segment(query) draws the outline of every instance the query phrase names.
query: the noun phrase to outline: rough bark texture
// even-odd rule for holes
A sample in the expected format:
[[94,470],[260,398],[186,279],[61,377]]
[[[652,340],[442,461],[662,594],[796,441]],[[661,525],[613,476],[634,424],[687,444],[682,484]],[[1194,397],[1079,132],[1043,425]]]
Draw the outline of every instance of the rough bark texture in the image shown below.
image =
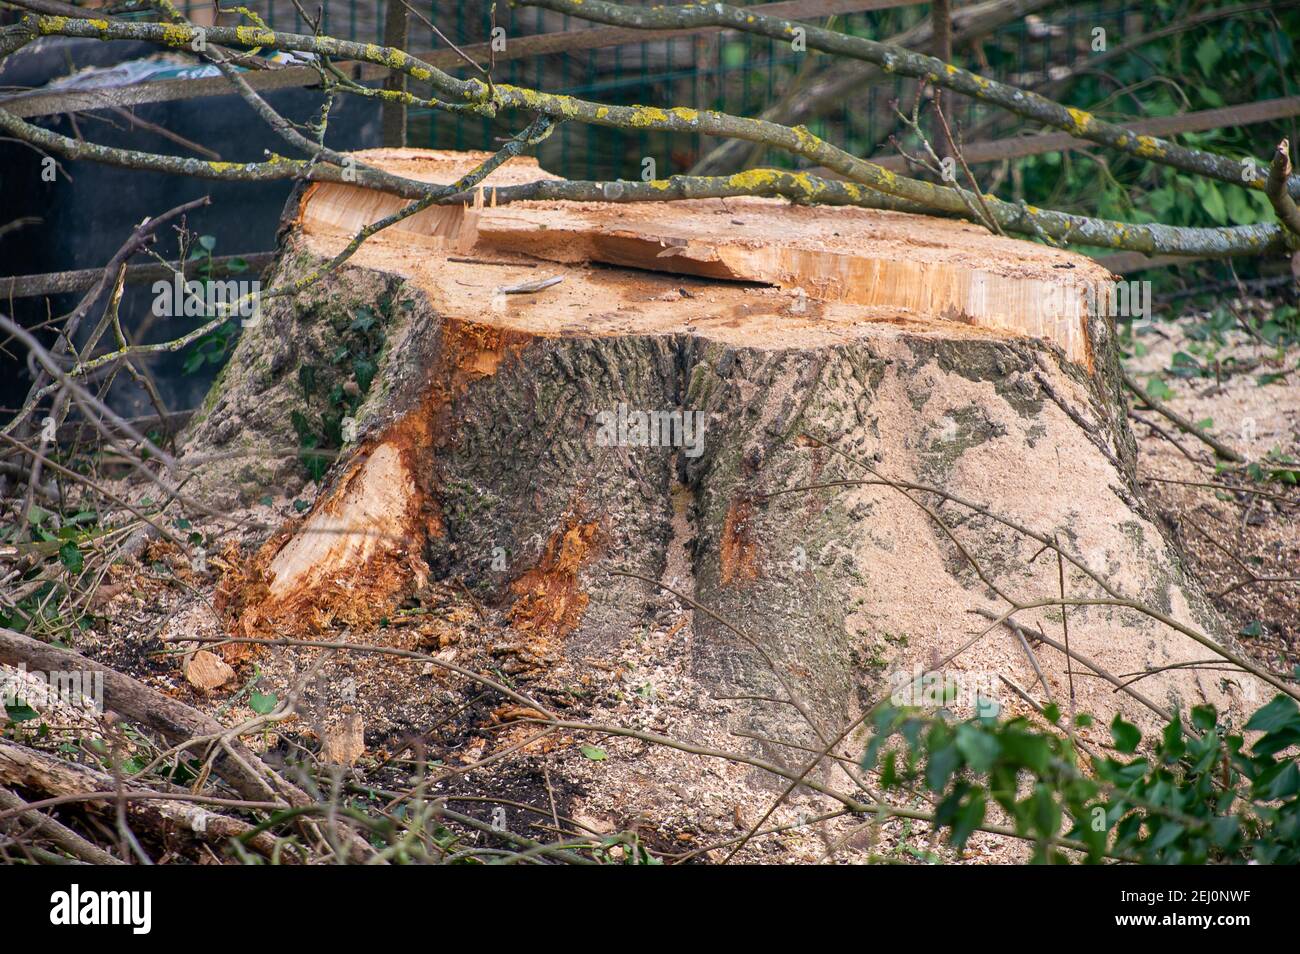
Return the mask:
[[[1060,595],[1056,554],[991,518],[993,513],[1050,536],[1125,593],[1217,639],[1225,634],[1139,495],[1107,318],[1085,314],[1086,358],[1073,360],[1053,342],[942,315],[791,294],[792,290],[671,273],[677,254],[654,259],[658,273],[573,262],[554,249],[526,257],[518,240],[494,247],[483,216],[475,239],[380,233],[348,266],[294,300],[271,304],[261,325],[248,330],[189,438],[193,458],[224,447],[271,455],[272,463],[207,465],[206,479],[251,494],[303,466],[283,449],[300,445],[305,430],[331,431],[342,407],[358,421],[308,516],[272,539],[261,554],[262,582],[235,597],[246,634],[374,623],[430,578],[456,577],[509,620],[514,652],[523,667],[602,657],[634,642],[675,601],[643,578],[666,583],[719,615],[695,612],[690,643],[693,673],[716,694],[806,701],[815,728],[790,704],[746,701],[744,721],[760,735],[806,743],[831,732],[879,697],[886,672],[933,664],[989,623],[974,612],[1007,608],[923,505],[941,517],[989,579],[1023,602]],[[1205,656],[1194,642],[1125,607],[1083,606],[1068,609],[1072,647],[1118,674]],[[702,414],[703,442],[666,447],[604,441],[601,425],[620,409]],[[1209,700],[1226,709],[1239,703],[1242,678],[1173,669],[1143,681],[1146,694],[1171,707]],[[953,664],[968,675],[1012,674],[1028,689],[1034,678],[1020,644],[996,630]],[[289,280],[341,248],[348,232],[306,223],[287,238],[275,279]],[[887,485],[825,486],[872,476],[818,442],[822,440],[894,480],[933,487],[987,507],[990,513]],[[1075,675],[1078,709],[1143,713],[1098,680]],[[1044,646],[1038,650],[1054,697],[1067,698],[1064,659]],[[1060,636],[1061,610],[1025,610],[1016,619]],[[505,285],[559,274],[565,282],[531,295],[502,295]],[[1067,565],[1064,585],[1071,598],[1102,595],[1097,585]],[[1084,269],[1087,260],[1047,250]]]

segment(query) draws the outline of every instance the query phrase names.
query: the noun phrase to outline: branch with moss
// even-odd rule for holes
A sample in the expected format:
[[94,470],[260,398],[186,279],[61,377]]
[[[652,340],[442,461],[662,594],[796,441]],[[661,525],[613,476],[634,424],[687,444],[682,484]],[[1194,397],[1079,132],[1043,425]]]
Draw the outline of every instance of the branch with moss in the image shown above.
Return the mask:
[[[40,34],[142,40],[177,49],[214,42],[236,47],[280,49],[376,63],[431,83],[448,98],[464,100],[471,111],[493,116],[504,108],[613,128],[712,135],[747,140],[778,148],[830,169],[865,187],[912,204],[915,210],[968,218],[972,203],[982,204],[1001,228],[1058,242],[1143,252],[1214,256],[1270,253],[1284,248],[1281,226],[1273,224],[1197,229],[1158,225],[1136,225],[1040,209],[984,196],[982,202],[968,191],[901,176],[852,155],[800,127],[794,128],[714,111],[640,106],[613,106],[501,83],[491,87],[478,79],[458,80],[401,50],[319,36],[281,33],[254,26],[200,28],[178,24],[78,20],[45,16],[24,18],[23,23]],[[377,186],[362,170],[353,170],[353,178],[345,178],[339,170],[323,174],[311,163],[274,157],[267,163],[229,164],[110,150],[64,138],[63,146],[93,159],[212,178],[285,178],[298,175]],[[0,112],[0,128],[41,145],[57,142],[55,135]],[[411,105],[446,108],[448,103],[397,91],[373,91]],[[703,190],[735,187],[734,176],[699,182]],[[428,196],[428,184],[408,180],[404,187]],[[811,201],[827,189],[805,188],[803,197]],[[566,198],[578,199],[589,187],[577,187]],[[751,183],[747,194],[764,194]],[[669,198],[676,187],[659,190]]]
[[1286,187],[1291,175],[1292,166],[1289,149],[1289,141],[1284,137],[1277,146],[1270,167],[1266,187],[1266,193],[1279,219],[1287,228],[1286,243],[1289,248],[1300,248],[1300,209]]
[[[178,351],[217,329],[259,296],[261,300],[294,295],[314,284],[346,262],[368,238],[440,201],[462,196],[507,161],[548,137],[556,124],[547,117],[537,117],[527,128],[512,138],[497,152],[450,185],[427,184],[431,189],[421,198],[398,211],[362,228],[334,258],[297,280],[262,292],[251,292],[243,298],[228,304],[213,318],[179,338],[151,344],[124,345],[116,350],[77,363],[55,381],[29,396],[20,416],[25,417],[40,400],[62,387],[75,388],[74,378],[83,377],[105,366],[139,355]],[[170,462],[171,458],[145,442],[155,456]],[[23,342],[31,349],[35,340],[28,336]],[[12,421],[1,434],[14,426]],[[0,323],[7,321],[0,314]],[[140,437],[131,430],[132,437]]]
[[[540,7],[599,23],[649,30],[708,27],[725,27],[788,42],[799,30],[809,48],[872,63],[886,72],[923,80],[1076,136],[1136,157],[1247,188],[1264,189],[1269,170],[1253,159],[1234,159],[1187,147],[1156,137],[1137,134],[1121,125],[1103,120],[1083,110],[1068,107],[1037,94],[975,74],[933,57],[896,46],[811,25],[767,16],[721,3],[684,6],[636,8],[599,0],[516,0],[520,5]],[[1300,177],[1291,177],[1286,185],[1291,197],[1300,197]]]
[[[860,60],[833,61],[795,95],[787,94],[762,112],[759,118],[790,125],[805,122],[838,108],[848,96],[880,82],[885,74],[878,67]],[[1055,0],[986,0],[959,8],[952,40],[955,47],[977,42],[1005,26],[1050,5]],[[717,144],[688,170],[694,175],[719,174],[744,168],[757,150],[751,145],[732,140]],[[911,49],[928,49],[934,42],[933,21],[928,17],[882,42]]]
[[[482,107],[522,110],[614,128],[676,132],[698,132],[753,141],[777,147],[839,172],[868,190],[855,190],[815,177],[762,170],[722,177],[679,177],[648,184],[623,183],[622,201],[734,195],[778,195],[810,201],[826,201],[969,218],[974,193],[901,176],[855,157],[805,130],[711,111],[637,106],[611,106],[499,83],[493,104]],[[1137,225],[1018,205],[987,196],[982,201],[1002,229],[1058,242],[1156,254],[1229,255],[1271,253],[1284,247],[1281,226],[1270,224],[1215,228],[1185,228],[1155,224]],[[426,197],[434,187],[418,181],[276,156],[262,163],[226,163],[137,152],[75,140],[37,127],[0,110],[0,130],[68,157],[210,179],[249,181],[303,177],[316,181],[352,182],[409,197]],[[115,24],[86,28],[66,20],[67,35],[101,35],[105,38],[151,39],[168,46],[187,47],[200,28],[154,24]],[[221,28],[223,41],[310,51],[315,43],[328,50],[341,41],[241,28]],[[589,183],[538,185],[531,196],[586,201],[615,201],[608,186]],[[399,63],[399,58],[373,45],[360,51],[373,62]],[[436,107],[442,102],[400,92],[403,103]],[[404,70],[419,70],[418,61],[401,53]]]

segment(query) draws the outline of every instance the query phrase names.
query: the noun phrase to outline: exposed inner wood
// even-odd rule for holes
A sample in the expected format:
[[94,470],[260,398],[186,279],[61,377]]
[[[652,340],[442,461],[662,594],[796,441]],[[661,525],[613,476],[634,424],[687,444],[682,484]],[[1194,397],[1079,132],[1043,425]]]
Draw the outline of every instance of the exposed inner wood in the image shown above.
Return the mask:
[[310,516],[299,533],[277,555],[270,565],[272,597],[281,597],[310,582],[308,578],[323,567],[364,566],[391,540],[400,540],[406,536],[413,517],[411,513],[415,485],[398,449],[390,444],[380,444],[358,467],[327,506],[320,508]]
[[[485,181],[479,204],[431,208],[391,228],[357,264],[376,263],[376,251],[394,268],[439,291],[438,304],[453,314],[482,316],[485,292],[554,274],[565,274],[564,291],[548,290],[526,308],[496,306],[499,320],[524,323],[533,332],[583,333],[672,332],[698,328],[701,308],[669,308],[669,315],[624,290],[611,295],[587,269],[581,279],[537,261],[574,266],[597,263],[726,281],[763,283],[786,292],[787,307],[758,307],[752,318],[758,325],[775,314],[790,318],[795,341],[809,326],[807,302],[856,307],[819,309],[816,319],[851,324],[893,316],[954,322],[1052,341],[1073,361],[1091,366],[1086,322],[1098,299],[1086,292],[1111,279],[1105,269],[1086,257],[1032,243],[993,236],[974,225],[929,217],[854,208],[801,207],[779,199],[741,199],[632,204],[531,202],[494,207],[491,188],[552,177],[526,157],[509,162]],[[305,234],[325,252],[362,227],[403,207],[406,199],[354,187],[322,183],[306,194],[300,219]],[[358,155],[368,163],[414,178],[451,183],[486,155],[374,149]],[[444,261],[456,254],[537,267],[475,273],[471,263]],[[623,324],[610,316],[609,305],[633,312]]]

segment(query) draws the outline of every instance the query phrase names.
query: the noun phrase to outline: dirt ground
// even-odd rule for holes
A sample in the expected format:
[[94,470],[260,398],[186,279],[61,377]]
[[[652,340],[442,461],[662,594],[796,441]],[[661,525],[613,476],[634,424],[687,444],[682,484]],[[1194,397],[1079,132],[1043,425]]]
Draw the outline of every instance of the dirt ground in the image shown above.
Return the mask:
[[[1290,673],[1300,660],[1300,497],[1293,483],[1240,480],[1239,468],[1229,465],[1217,474],[1211,449],[1176,429],[1160,415],[1139,409],[1131,423],[1139,444],[1139,477],[1146,491],[1188,557],[1191,568],[1219,608],[1238,628],[1240,637],[1258,660]],[[1262,341],[1239,323],[1216,334],[1211,314],[1192,312],[1175,321],[1143,322],[1135,328],[1134,341],[1144,345],[1125,365],[1143,386],[1156,373],[1175,394],[1164,403],[1193,423],[1213,422],[1207,429],[1250,460],[1300,456],[1300,389],[1296,382],[1297,348],[1280,348]],[[1216,361],[1222,376],[1179,377],[1167,372],[1181,353],[1209,367]],[[1273,313],[1267,301],[1247,300],[1229,303],[1257,328]],[[1227,483],[1247,490],[1223,489]]]

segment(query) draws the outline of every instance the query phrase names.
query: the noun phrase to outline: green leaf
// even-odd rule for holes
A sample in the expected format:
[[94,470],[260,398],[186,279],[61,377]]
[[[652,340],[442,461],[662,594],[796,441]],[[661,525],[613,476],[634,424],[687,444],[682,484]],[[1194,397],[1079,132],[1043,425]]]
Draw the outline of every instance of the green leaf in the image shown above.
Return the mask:
[[363,394],[368,391],[377,371],[377,366],[372,360],[362,357],[358,357],[353,360],[352,366],[358,387]]
[[15,703],[5,703],[5,712],[10,722],[19,723],[29,721],[38,718],[39,714],[22,700],[15,700]]
[[1169,820],[1162,825],[1146,847],[1150,852],[1156,852],[1174,843],[1185,831],[1184,824]]
[[1173,761],[1181,757],[1186,748],[1183,737],[1181,720],[1176,714],[1174,719],[1167,724],[1163,730],[1162,741],[1164,754],[1168,760]]
[[1218,224],[1226,224],[1228,217],[1226,205],[1222,195],[1218,188],[1213,184],[1207,184],[1202,200],[1202,204],[1206,213]]
[[1121,753],[1130,754],[1136,750],[1141,738],[1140,730],[1135,725],[1128,723],[1117,713],[1112,721],[1110,729],[1116,747]]
[[1265,773],[1271,776],[1264,787],[1261,794],[1267,800],[1287,799],[1300,793],[1300,767],[1293,761],[1280,763],[1277,773]]
[[1252,637],[1258,637],[1264,635],[1265,630],[1260,620],[1253,620],[1238,631],[1241,636]]
[[981,825],[985,817],[987,805],[987,800],[984,791],[977,789],[972,792],[970,797],[961,807],[952,823],[951,841],[959,849],[963,848],[970,835]]
[[1251,751],[1256,756],[1271,756],[1294,745],[1300,744],[1300,721],[1295,724],[1269,733],[1257,741],[1252,747]]
[[1236,816],[1232,815],[1214,817],[1210,822],[1212,842],[1222,850],[1228,848],[1237,837],[1240,822]]
[[59,554],[60,560],[70,573],[78,576],[82,571],[84,563],[83,556],[79,548],[75,542],[69,540],[60,547]]
[[1211,87],[1201,86],[1196,90],[1209,106],[1217,108],[1224,106],[1225,102],[1222,96]]
[[210,235],[204,235],[199,237],[198,242],[203,249],[210,252],[214,249],[217,243],[215,237]]
[[952,774],[956,771],[961,762],[961,755],[955,743],[950,743],[931,751],[926,768],[926,781],[931,791],[938,792],[943,790]]
[[1299,721],[1300,708],[1292,697],[1279,694],[1270,702],[1255,712],[1244,728],[1248,731],[1272,732],[1290,725],[1294,721]]
[[606,752],[600,747],[587,744],[584,744],[580,746],[581,753],[588,759],[594,761],[605,761],[608,757]]
[[956,746],[972,770],[984,774],[992,767],[1000,752],[1001,748],[997,737],[968,723],[964,723],[957,728],[956,737]]
[[250,694],[249,706],[256,713],[260,715],[266,715],[273,711],[279,702],[278,697],[273,693],[263,693],[255,690]]
[[1195,58],[1202,71],[1207,77],[1211,77],[1215,66],[1220,60],[1222,53],[1213,37],[1207,35],[1198,45],[1195,52]]
[[1051,760],[1051,748],[1047,739],[1039,734],[1008,729],[1002,733],[999,739],[1005,761],[1014,765],[1026,767],[1040,774],[1046,772]]
[[1217,724],[1217,711],[1213,705],[1206,704],[1193,707],[1191,711],[1192,724],[1199,730],[1203,732],[1208,732],[1214,729]]
[[1161,379],[1155,376],[1151,376],[1148,380],[1146,388],[1146,392],[1154,399],[1162,401],[1170,400],[1176,396],[1175,392]]

